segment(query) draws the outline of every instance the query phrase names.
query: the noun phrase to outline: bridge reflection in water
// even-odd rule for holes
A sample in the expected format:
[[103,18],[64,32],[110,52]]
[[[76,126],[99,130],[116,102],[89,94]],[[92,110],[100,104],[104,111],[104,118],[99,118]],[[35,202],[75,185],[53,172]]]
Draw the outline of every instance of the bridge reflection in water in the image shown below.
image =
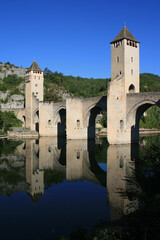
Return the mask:
[[87,140],[70,140],[65,144],[63,141],[58,143],[56,138],[45,137],[38,140],[27,140],[18,147],[18,152],[26,157],[26,182],[30,185],[27,190],[33,201],[36,199],[36,201],[44,194],[44,172],[48,170],[52,170],[52,175],[59,173],[68,181],[86,180],[93,183],[100,185],[106,188],[107,198],[107,203],[110,207],[110,220],[115,220],[119,218],[124,214],[127,214],[134,210],[137,206],[137,202],[129,200],[125,193],[134,187],[125,179],[131,178],[134,173],[135,165],[135,160],[138,154],[138,152],[135,147],[128,144],[122,145],[112,145],[108,146],[106,157],[107,171],[104,171],[97,162],[95,158],[95,141],[87,142]]

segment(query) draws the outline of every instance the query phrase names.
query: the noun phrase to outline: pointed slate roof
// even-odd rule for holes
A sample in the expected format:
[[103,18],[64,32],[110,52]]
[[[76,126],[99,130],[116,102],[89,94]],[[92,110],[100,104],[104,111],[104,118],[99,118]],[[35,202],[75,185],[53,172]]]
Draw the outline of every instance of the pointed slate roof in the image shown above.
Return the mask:
[[41,193],[33,195],[32,196],[29,192],[28,194],[33,202],[36,203],[38,203],[39,199],[41,198],[43,194]]
[[127,28],[125,25],[124,27],[116,37],[111,43],[117,42],[117,41],[125,39],[131,40],[135,42],[139,43],[139,41],[137,41]]
[[42,72],[42,70],[41,69],[35,61],[34,59],[34,61],[31,66],[30,65],[29,71],[33,71]]

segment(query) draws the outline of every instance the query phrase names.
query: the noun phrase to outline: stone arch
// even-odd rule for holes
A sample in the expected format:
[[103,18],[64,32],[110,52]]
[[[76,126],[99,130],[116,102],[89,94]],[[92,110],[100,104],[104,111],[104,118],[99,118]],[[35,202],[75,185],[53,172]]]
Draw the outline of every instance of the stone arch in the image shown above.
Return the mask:
[[101,168],[98,164],[95,159],[95,152],[89,151],[88,155],[84,160],[84,175],[87,180],[94,182],[103,186],[106,186],[106,172],[102,169]]
[[63,136],[63,137],[66,136],[66,107],[64,106],[59,106],[54,115],[54,124],[57,125],[57,133],[58,137]]
[[159,107],[160,107],[160,105],[159,101],[155,101],[147,99],[135,104],[135,105],[129,112],[127,115],[127,128],[131,130],[131,143],[138,142],[139,140],[139,121],[144,112],[151,107],[155,105]]
[[107,104],[99,103],[95,103],[91,105],[86,109],[86,111],[84,113],[84,126],[87,127],[88,127],[89,119],[91,110],[96,107],[100,108],[102,110],[107,111]]
[[22,119],[23,125],[21,126],[26,127],[26,116],[22,116],[23,121]]
[[[128,113],[127,116],[126,121],[127,119],[127,124],[130,123],[131,119],[135,118],[133,119],[135,119],[137,110],[139,109],[137,108],[141,108],[142,115],[145,110],[146,111],[149,107],[150,107],[154,105],[159,105],[160,107],[160,104],[158,104],[154,101],[149,99],[146,99],[144,100],[140,102],[139,102],[132,107]],[[142,112],[142,108],[144,108],[144,111],[143,111]]]
[[54,115],[54,121],[53,119],[54,124],[57,124],[60,119],[60,114],[59,113],[62,109],[66,110],[66,107],[62,105],[63,106],[59,106],[55,112]]
[[130,92],[128,93],[134,93],[135,91],[135,87],[132,83],[129,87],[128,91]]
[[39,109],[37,108],[33,113],[33,123],[35,126],[35,131],[39,132]]
[[37,139],[33,145],[33,157],[37,160],[35,161],[39,162],[39,139],[38,141]]
[[95,138],[95,123],[97,115],[101,113],[100,112],[103,110],[106,110],[107,109],[107,105],[102,102],[99,101],[99,102],[93,104],[89,106],[86,110],[84,114],[84,125],[88,130],[88,139]]

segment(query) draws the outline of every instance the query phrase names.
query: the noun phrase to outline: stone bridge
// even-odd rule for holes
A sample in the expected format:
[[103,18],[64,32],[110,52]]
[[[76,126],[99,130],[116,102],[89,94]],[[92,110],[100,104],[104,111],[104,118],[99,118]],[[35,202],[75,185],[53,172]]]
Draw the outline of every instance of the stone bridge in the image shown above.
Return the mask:
[[66,102],[52,103],[54,102],[49,103],[41,102],[39,104],[39,132],[41,136],[62,136],[67,135],[67,139],[86,139],[95,137],[95,121],[97,114],[99,114],[101,110],[107,110],[107,97],[105,96],[103,97],[84,98],[82,97],[67,97]]
[[[122,126],[114,125],[108,133],[108,139],[110,143],[116,144],[138,142],[139,140],[139,122],[140,118],[147,109],[153,105],[160,106],[160,92],[144,92],[140,93],[127,93],[124,97],[122,103],[118,100],[122,97],[116,97],[116,105],[113,106],[114,100],[113,95],[108,94],[109,99],[107,102],[107,96],[94,97],[90,98],[76,97],[69,97],[63,102],[53,103],[55,102],[39,102],[34,96],[33,107],[33,129],[37,130],[36,124],[40,125],[38,128],[40,136],[53,136],[58,137],[63,136],[67,136],[67,139],[86,139],[95,137],[95,121],[97,114],[99,114],[101,110],[107,111],[107,115],[109,115],[107,121],[109,126],[115,121],[119,118],[124,119],[124,129],[122,129]],[[112,136],[116,137],[112,143]],[[114,89],[118,85],[114,84]],[[121,112],[123,112],[123,116],[121,116]],[[111,87],[112,85],[111,81],[110,83]]]

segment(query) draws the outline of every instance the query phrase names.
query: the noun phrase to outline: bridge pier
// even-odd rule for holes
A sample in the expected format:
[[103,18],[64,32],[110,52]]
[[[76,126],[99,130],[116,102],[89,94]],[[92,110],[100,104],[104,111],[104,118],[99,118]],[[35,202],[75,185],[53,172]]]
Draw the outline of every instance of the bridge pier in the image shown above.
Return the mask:
[[126,95],[124,89],[124,80],[123,78],[119,78],[114,81],[109,83],[108,88],[107,110],[107,132],[108,142],[111,144],[126,144],[131,143],[131,129],[129,125],[128,127],[126,116]]
[[84,126],[83,115],[83,98],[75,97],[74,98],[68,97],[66,100],[66,127],[67,139],[87,139],[87,128],[88,127]]
[[57,137],[58,132],[57,129],[57,123],[55,123],[55,120],[53,116],[54,103],[53,102],[49,103],[40,102],[39,105],[39,132],[40,136],[53,136]]

